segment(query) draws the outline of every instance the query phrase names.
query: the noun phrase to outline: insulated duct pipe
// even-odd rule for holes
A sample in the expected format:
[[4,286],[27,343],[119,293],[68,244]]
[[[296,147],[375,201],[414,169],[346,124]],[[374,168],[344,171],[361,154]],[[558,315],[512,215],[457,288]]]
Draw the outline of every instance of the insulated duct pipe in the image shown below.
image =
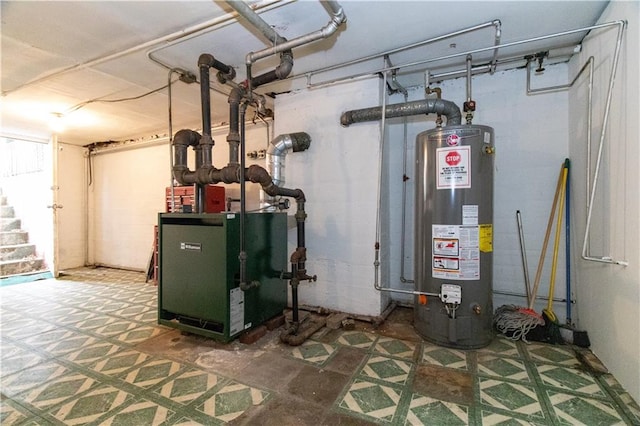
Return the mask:
[[[462,116],[460,110],[454,102],[441,99],[425,99],[416,101],[397,104],[387,105],[384,110],[384,117],[390,118],[433,113],[441,114],[447,117],[447,125],[460,125]],[[363,109],[347,111],[342,114],[340,121],[343,126],[349,126],[350,124],[369,121],[376,121],[382,119],[383,115],[383,111],[382,107],[372,107]]]

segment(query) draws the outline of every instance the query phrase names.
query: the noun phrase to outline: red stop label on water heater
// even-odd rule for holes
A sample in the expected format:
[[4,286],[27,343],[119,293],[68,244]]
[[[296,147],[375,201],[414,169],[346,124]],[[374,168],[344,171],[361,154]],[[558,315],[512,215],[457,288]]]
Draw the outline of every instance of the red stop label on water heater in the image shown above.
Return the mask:
[[459,164],[461,160],[461,155],[456,151],[451,151],[446,155],[445,160],[447,164],[451,166],[455,166]]

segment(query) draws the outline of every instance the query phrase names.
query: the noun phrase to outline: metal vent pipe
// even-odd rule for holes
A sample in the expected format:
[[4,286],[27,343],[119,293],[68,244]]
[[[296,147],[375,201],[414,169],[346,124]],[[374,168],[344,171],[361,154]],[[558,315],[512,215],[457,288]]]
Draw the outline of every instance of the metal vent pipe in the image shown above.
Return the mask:
[[[283,134],[278,136],[270,142],[269,146],[266,153],[266,168],[271,177],[274,184],[280,186],[284,185],[285,181],[284,175],[285,161],[286,155],[290,152],[300,152],[308,149],[311,142],[311,137],[305,132]],[[266,208],[273,204],[274,197],[268,195],[263,191],[261,194],[261,207]]]
[[258,29],[268,38],[273,42],[274,46],[255,52],[247,53],[246,62],[249,65],[263,58],[277,54],[311,42],[331,36],[346,20],[346,16],[341,5],[335,1],[326,1],[322,2],[330,8],[333,16],[326,26],[318,30],[288,41],[284,38],[278,35],[272,27],[267,23],[248,5],[242,1],[229,1],[226,3]]
[[[385,107],[384,114],[386,118],[403,117],[414,115],[436,113],[447,117],[447,125],[460,125],[462,116],[459,107],[453,102],[441,99],[425,99],[404,103],[388,105]],[[350,124],[369,121],[376,121],[382,119],[383,113],[382,107],[373,107],[363,109],[347,111],[342,114],[340,121],[343,126],[349,126]]]

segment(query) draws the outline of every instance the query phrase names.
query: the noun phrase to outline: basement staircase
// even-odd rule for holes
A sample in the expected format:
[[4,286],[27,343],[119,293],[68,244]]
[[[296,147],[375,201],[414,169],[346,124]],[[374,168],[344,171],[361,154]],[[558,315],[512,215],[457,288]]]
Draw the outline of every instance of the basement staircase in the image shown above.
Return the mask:
[[29,239],[28,232],[21,229],[21,219],[15,217],[14,208],[7,204],[7,198],[3,193],[0,187],[0,279],[24,276],[48,272],[43,258],[38,256],[35,245],[29,243]]

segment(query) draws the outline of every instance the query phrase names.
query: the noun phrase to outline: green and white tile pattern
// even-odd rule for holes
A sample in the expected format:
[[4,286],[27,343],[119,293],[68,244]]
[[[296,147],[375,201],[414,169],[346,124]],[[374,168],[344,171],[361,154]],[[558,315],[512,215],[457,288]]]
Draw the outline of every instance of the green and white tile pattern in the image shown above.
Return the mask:
[[[518,342],[498,337],[489,346],[472,352],[440,347],[419,339],[403,340],[379,333],[369,328],[344,331],[319,332],[299,347],[279,345],[277,337],[260,347],[255,356],[269,350],[289,366],[344,378],[330,398],[318,388],[323,400],[302,401],[297,394],[287,394],[287,384],[277,384],[281,377],[273,377],[273,384],[261,377],[259,383],[232,364],[222,367],[227,360],[200,362],[197,357],[167,355],[148,344],[176,331],[157,325],[157,288],[144,282],[144,274],[134,272],[84,268],[62,280],[50,280],[0,288],[0,374],[1,380],[0,425],[179,425],[262,424],[280,420],[269,418],[271,405],[289,401],[323,413],[311,424],[454,425],[640,425],[640,408],[612,375],[595,376],[583,369],[570,347]],[[442,383],[423,383],[429,377],[450,377]]]

